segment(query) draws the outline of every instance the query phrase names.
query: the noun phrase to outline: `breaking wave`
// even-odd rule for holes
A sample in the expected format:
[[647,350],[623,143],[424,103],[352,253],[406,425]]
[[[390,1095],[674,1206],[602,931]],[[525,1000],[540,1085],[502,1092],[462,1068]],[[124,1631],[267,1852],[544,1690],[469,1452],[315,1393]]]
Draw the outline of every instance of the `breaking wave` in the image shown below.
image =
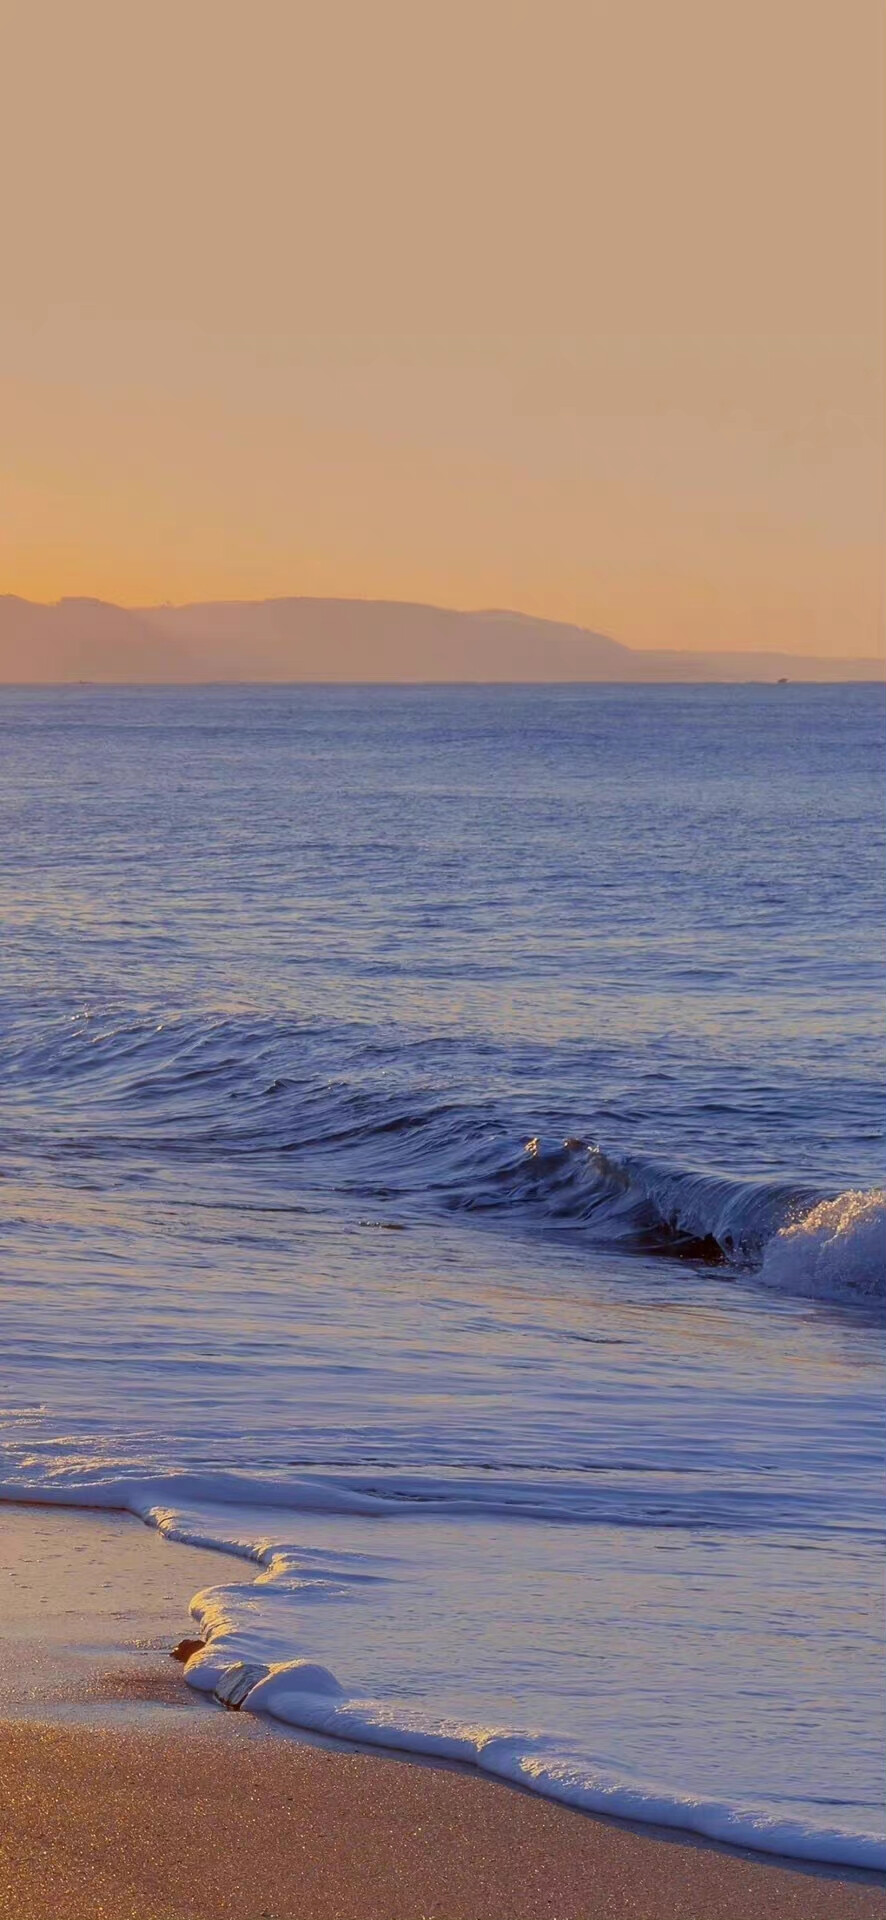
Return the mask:
[[83,1015],[44,1027],[39,1043],[6,1039],[7,1080],[25,1079],[35,1097],[20,1137],[23,1152],[33,1150],[36,1126],[44,1156],[57,1161],[83,1155],[106,1163],[146,1153],[162,1168],[183,1159],[244,1170],[290,1202],[298,1187],[380,1203],[408,1215],[439,1209],[513,1217],[535,1228],[582,1231],[597,1245],[675,1257],[758,1277],[775,1290],[841,1300],[876,1302],[886,1294],[886,1204],[882,1190],[834,1192],[790,1181],[739,1178],[671,1165],[639,1153],[612,1151],[585,1136],[558,1134],[558,1115],[544,1115],[545,1132],[526,1138],[506,1097],[470,1098],[439,1041],[434,1053],[346,1025],[202,1014],[159,1020],[127,1014],[119,1018]]
[[779,1231],[765,1249],[759,1278],[768,1285],[821,1297],[883,1298],[886,1272],[886,1192],[880,1191],[849,1191],[830,1201],[822,1201]]
[[879,1300],[886,1296],[886,1190],[853,1190],[828,1198],[786,1183],[735,1180],[709,1174],[669,1169],[635,1156],[613,1156],[597,1146],[573,1140],[548,1153],[535,1138],[526,1145],[528,1188],[534,1187],[555,1216],[575,1218],[596,1229],[596,1240],[631,1241],[641,1247],[757,1275],[765,1284],[787,1292],[834,1299]]

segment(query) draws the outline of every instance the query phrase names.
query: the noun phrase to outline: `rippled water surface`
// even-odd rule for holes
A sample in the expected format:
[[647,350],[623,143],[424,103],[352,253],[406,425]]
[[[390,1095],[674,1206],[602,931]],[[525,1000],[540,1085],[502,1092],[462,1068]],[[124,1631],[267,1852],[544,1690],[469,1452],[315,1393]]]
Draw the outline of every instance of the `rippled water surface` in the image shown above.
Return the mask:
[[833,1860],[878,1858],[883,1701],[880,1596],[883,1213],[884,712],[878,688],[740,688],[0,690],[2,861],[2,1479],[9,1494],[124,1504],[177,1532],[262,1558],[198,1606],[209,1647],[187,1678],[223,1688],[245,1660],[256,1710],[401,1746],[452,1752],[561,1796]]

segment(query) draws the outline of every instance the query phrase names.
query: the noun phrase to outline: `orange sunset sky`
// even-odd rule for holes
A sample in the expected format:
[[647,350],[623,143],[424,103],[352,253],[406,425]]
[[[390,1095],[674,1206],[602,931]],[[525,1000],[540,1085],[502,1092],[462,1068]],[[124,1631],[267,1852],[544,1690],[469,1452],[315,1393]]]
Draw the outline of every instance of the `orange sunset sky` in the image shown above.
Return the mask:
[[773,648],[841,656],[882,651],[883,9],[880,0],[453,0],[433,6],[417,0],[151,0],[14,0],[5,15],[0,136],[5,203],[0,341],[0,590],[43,600],[84,593],[125,602],[325,593],[514,608],[590,625],[637,647]]

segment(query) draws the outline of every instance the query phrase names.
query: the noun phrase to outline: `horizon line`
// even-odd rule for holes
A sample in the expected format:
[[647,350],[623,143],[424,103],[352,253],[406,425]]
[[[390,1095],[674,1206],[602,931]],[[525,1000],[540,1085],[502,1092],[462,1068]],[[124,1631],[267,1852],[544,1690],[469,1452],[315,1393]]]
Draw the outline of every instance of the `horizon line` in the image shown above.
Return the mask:
[[658,691],[685,690],[707,692],[746,687],[802,687],[833,691],[835,687],[884,687],[883,678],[819,680],[787,675],[774,679],[754,678],[731,680],[552,679],[548,681],[518,680],[332,680],[319,678],[277,679],[119,680],[75,679],[22,681],[0,679],[0,692],[81,691],[173,691],[230,688],[266,689],[313,688],[328,690],[356,690],[465,691],[538,690],[566,688],[638,690],[653,689]]

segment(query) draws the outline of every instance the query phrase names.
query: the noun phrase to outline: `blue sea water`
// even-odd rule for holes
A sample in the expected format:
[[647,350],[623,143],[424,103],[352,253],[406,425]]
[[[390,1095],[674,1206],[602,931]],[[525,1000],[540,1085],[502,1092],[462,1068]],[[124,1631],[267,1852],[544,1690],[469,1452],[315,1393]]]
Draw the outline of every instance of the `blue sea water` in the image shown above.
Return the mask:
[[643,1816],[777,1851],[855,1864],[883,1863],[882,1434],[885,705],[878,687],[0,689],[2,851],[0,1484],[6,1497],[128,1507],[170,1534],[229,1548],[232,1582],[194,1600],[206,1644],[185,1677],[293,1724],[463,1759],[578,1805]]

